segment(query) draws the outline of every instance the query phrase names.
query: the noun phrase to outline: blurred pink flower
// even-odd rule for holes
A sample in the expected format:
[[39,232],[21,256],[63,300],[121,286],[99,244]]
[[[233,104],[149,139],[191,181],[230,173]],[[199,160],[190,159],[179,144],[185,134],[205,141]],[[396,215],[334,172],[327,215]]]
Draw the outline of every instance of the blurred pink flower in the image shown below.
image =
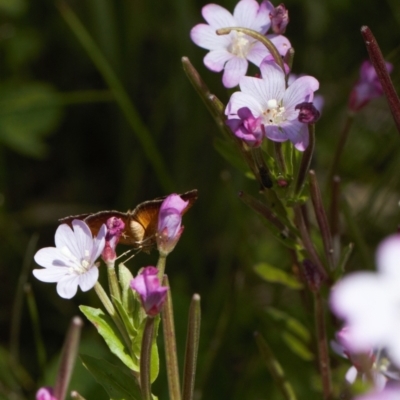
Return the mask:
[[56,397],[53,396],[53,389],[50,387],[41,387],[36,393],[36,400],[57,400]]
[[142,305],[147,315],[153,317],[159,314],[166,298],[168,287],[161,286],[157,275],[158,273],[157,267],[149,266],[143,269],[132,281],[131,279],[130,287],[138,293],[140,297]]
[[181,226],[182,216],[190,201],[184,201],[178,194],[171,194],[164,200],[160,208],[158,220],[157,239],[157,246],[160,253],[166,255],[170,253],[173,250],[179,239],[183,230],[183,226]]
[[379,273],[369,272],[356,272],[345,277],[336,284],[331,291],[330,300],[331,308],[337,316],[345,320],[346,325],[351,333],[351,339],[348,344],[349,350],[354,353],[368,353],[371,348],[384,348],[392,361],[400,368],[400,343],[398,334],[400,330],[400,316],[399,312],[400,296],[400,234],[395,234],[385,239],[377,248],[376,259]]
[[400,386],[393,386],[391,387],[386,388],[382,391],[376,391],[359,396],[353,399],[356,400],[400,400]]
[[[358,82],[354,86],[350,94],[349,103],[349,109],[354,112],[358,111],[368,104],[372,99],[377,98],[383,95],[383,90],[374,67],[368,59],[362,63],[360,70],[360,76]],[[386,63],[386,69],[390,74],[393,69],[393,65],[387,62]]]
[[[204,63],[208,69],[217,72],[224,70],[222,81],[225,87],[230,88],[237,86],[241,77],[246,74],[248,67],[248,60],[258,67],[264,58],[270,54],[268,50],[263,44],[240,32],[233,31],[227,35],[217,35],[216,30],[229,27],[239,27],[248,28],[265,35],[271,24],[266,0],[260,4],[255,0],[240,0],[234,9],[233,16],[227,9],[215,4],[209,4],[203,7],[202,14],[207,23],[197,24],[191,31],[190,35],[193,42],[200,47],[210,50],[204,58]],[[267,35],[277,48],[281,55],[285,55],[291,45],[287,38],[280,35]]]
[[32,271],[36,278],[43,282],[57,282],[57,293],[62,297],[67,299],[71,298],[76,294],[78,286],[84,291],[88,291],[94,286],[98,279],[99,272],[95,262],[103,251],[105,243],[106,229],[104,223],[101,227],[96,238],[93,238],[92,234],[86,223],[80,220],[72,220],[72,228],[66,224],[60,225],[55,234],[55,243],[56,247],[49,247],[41,249],[34,256],[35,262],[45,269],[36,269]]

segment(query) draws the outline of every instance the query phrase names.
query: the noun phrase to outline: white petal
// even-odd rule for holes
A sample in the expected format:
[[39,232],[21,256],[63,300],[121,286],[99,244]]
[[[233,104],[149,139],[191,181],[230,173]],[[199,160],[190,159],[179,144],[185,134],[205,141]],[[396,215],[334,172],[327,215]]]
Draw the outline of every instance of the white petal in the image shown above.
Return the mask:
[[242,58],[234,57],[228,61],[225,65],[223,77],[222,81],[224,86],[227,88],[231,88],[237,86],[239,83],[240,78],[244,76],[247,72],[248,64],[247,60]]
[[75,275],[69,275],[64,277],[58,282],[57,287],[57,293],[58,293],[60,297],[67,299],[71,298],[76,294],[78,285],[81,276],[73,274]]
[[265,137],[273,141],[279,142],[283,142],[288,140],[288,138],[287,133],[283,130],[282,130],[276,125],[266,125],[265,128]]
[[39,265],[45,268],[53,268],[57,266],[71,266],[70,260],[61,253],[60,249],[53,247],[49,247],[38,250],[34,257],[35,262]]
[[51,267],[53,268],[38,269],[34,269],[32,272],[35,277],[39,280],[43,282],[48,282],[54,283],[52,282],[57,282],[61,279],[67,274],[68,274],[69,270],[67,267]]
[[[93,243],[93,236],[87,224],[80,220],[72,220],[72,224],[74,232],[76,244],[79,249],[79,253],[75,255],[79,258],[90,255],[92,251]],[[89,254],[86,253],[89,252]]]
[[295,146],[299,151],[304,151],[307,147],[309,143],[309,135],[308,128],[307,124],[304,124],[298,121],[288,121],[282,125],[282,127],[286,133],[288,138]]
[[204,58],[204,63],[206,67],[215,72],[219,72],[223,70],[226,62],[235,57],[233,54],[225,50],[213,50],[215,51],[210,51]]
[[75,235],[71,227],[66,224],[61,224],[57,229],[55,235],[55,242],[57,249],[61,249],[65,247],[74,255],[76,256],[80,255],[79,248],[77,244],[75,239]]
[[283,97],[283,103],[286,109],[290,110],[295,108],[296,105],[301,103],[305,101],[312,101],[313,97],[313,93],[319,88],[319,83],[314,77],[308,76],[302,76],[294,81],[288,88],[285,93]]
[[270,16],[269,17],[270,12],[265,1],[262,1],[255,19],[254,18],[252,25],[249,27],[252,29],[263,34],[265,34],[269,29],[271,25]]
[[353,384],[355,381],[357,377],[358,372],[356,368],[353,365],[352,368],[351,366],[347,372],[346,371],[345,377],[346,381],[351,384]]
[[230,12],[224,8],[216,4],[208,4],[202,8],[202,14],[204,18],[210,26],[216,29],[221,28],[227,27],[238,26],[234,18]]
[[257,118],[262,114],[263,110],[261,105],[252,95],[240,92],[233,93],[225,110],[225,114],[229,116],[237,116],[237,111],[241,108],[245,107],[249,108],[253,116]]
[[79,285],[82,291],[87,291],[93,288],[93,287],[97,281],[98,280],[99,272],[97,267],[92,267],[87,273],[80,275],[79,280]]
[[107,231],[105,224],[103,224],[100,228],[96,238],[93,241],[92,254],[91,252],[90,259],[93,264],[99,257],[103,251],[105,246],[105,238]]
[[376,253],[376,257],[377,263],[379,270],[385,273],[388,273],[394,276],[398,275],[399,283],[399,292],[400,290],[400,234],[396,234],[388,237],[380,243]]
[[275,99],[279,101],[281,100],[285,92],[285,75],[281,68],[274,62],[269,61],[265,61],[261,63],[260,68],[261,74],[265,83],[266,89],[265,93],[268,97],[264,101],[266,105],[267,100]]
[[199,24],[191,29],[190,35],[193,42],[197,45],[208,50],[227,49],[231,42],[229,35],[218,35],[215,33],[216,29],[209,26],[205,24]]

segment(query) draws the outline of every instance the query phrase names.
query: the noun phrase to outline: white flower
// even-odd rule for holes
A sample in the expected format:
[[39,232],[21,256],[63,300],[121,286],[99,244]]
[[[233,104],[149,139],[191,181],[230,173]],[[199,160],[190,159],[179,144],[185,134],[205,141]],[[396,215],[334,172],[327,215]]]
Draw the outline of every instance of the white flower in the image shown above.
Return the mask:
[[372,348],[385,348],[389,357],[400,368],[400,342],[399,338],[400,326],[400,235],[396,234],[385,239],[378,248],[376,255],[378,273],[370,272],[357,272],[347,276],[336,284],[332,290],[330,300],[332,310],[340,317],[344,319],[351,332],[351,351],[356,352],[367,352]]
[[104,249],[105,243],[106,228],[103,223],[95,239],[86,223],[80,220],[72,220],[73,231],[66,223],[59,226],[55,234],[55,243],[56,247],[49,247],[41,249],[34,256],[36,263],[45,268],[33,270],[34,276],[41,281],[46,282],[57,282],[57,292],[61,297],[69,299],[76,295],[78,284],[82,291],[88,291],[94,286],[98,279],[99,272],[95,262]]
[[[227,9],[215,4],[209,4],[203,7],[202,14],[208,24],[199,24],[192,28],[190,35],[193,42],[203,48],[210,50],[204,58],[204,63],[206,67],[215,72],[221,72],[224,68],[223,83],[225,87],[230,88],[238,85],[240,77],[246,74],[249,60],[258,67],[266,56],[271,54],[263,44],[240,32],[233,31],[227,35],[217,35],[216,30],[229,27],[241,27],[251,29],[264,35],[271,26],[268,3],[264,1],[260,4],[255,0],[240,0],[236,6],[232,15]],[[280,35],[268,35],[267,37],[274,43],[281,55],[285,55],[291,45],[288,39]]]

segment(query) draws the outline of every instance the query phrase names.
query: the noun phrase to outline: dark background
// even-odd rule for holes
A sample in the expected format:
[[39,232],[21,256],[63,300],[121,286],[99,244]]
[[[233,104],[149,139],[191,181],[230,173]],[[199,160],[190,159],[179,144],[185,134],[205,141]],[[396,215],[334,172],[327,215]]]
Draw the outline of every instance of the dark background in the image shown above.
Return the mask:
[[[69,10],[54,1],[0,1],[0,358],[0,399],[33,398],[36,384],[52,385],[57,357],[71,316],[79,314],[78,304],[100,306],[94,292],[81,293],[69,301],[58,298],[54,285],[35,281],[31,273],[35,249],[53,245],[58,218],[89,211],[133,209],[139,202],[172,193],[198,188],[200,198],[184,219],[185,230],[180,242],[168,259],[167,270],[172,285],[180,358],[183,354],[188,307],[192,293],[200,293],[202,300],[202,329],[197,380],[199,393],[206,399],[280,399],[279,395],[257,349],[253,336],[254,331],[260,331],[274,350],[301,399],[318,399],[321,395],[314,353],[312,307],[305,293],[262,281],[253,271],[254,264],[265,261],[290,272],[291,261],[282,247],[271,237],[258,217],[237,198],[238,190],[245,190],[257,196],[257,185],[228,163],[213,147],[221,136],[204,106],[184,74],[180,61],[182,56],[188,56],[212,91],[226,104],[231,94],[222,87],[221,76],[205,69],[201,59],[207,53],[190,42],[189,29],[202,21],[201,7],[207,3],[191,0],[85,0],[67,2],[106,59],[95,65],[91,59],[100,53],[90,53],[81,44],[82,34],[74,32],[64,19]],[[367,56],[360,32],[361,25],[368,25],[374,33],[386,58],[394,64],[393,81],[399,87],[400,2],[396,1],[293,0],[285,2],[291,16],[286,34],[296,51],[293,72],[310,74],[318,78],[325,103],[322,119],[317,126],[317,146],[313,165],[322,181],[332,160],[333,150],[345,118],[347,98],[361,63]],[[383,99],[372,102],[357,118],[340,166],[344,193],[350,206],[354,224],[343,222],[343,243],[358,242],[350,263],[353,269],[365,268],[367,259],[370,265],[377,242],[397,229],[399,222],[399,158],[400,140]],[[10,328],[19,318],[13,305],[22,281],[24,265],[39,312],[39,325],[48,360],[44,371],[38,364],[31,318],[23,295],[19,355],[26,375],[8,369],[5,363],[10,347]],[[155,150],[162,159],[167,180],[153,169],[154,155],[147,154],[113,94],[118,86],[106,82],[100,69],[110,66],[131,100],[127,113],[131,118],[136,112],[156,145]],[[107,399],[106,394],[80,365],[79,360],[72,386],[88,399]],[[107,356],[105,346],[93,327],[86,322],[80,352],[97,356]],[[157,254],[135,256],[128,264],[134,274],[140,267],[156,263]],[[154,390],[161,400],[167,398],[165,375],[162,370]],[[341,383],[345,367],[334,357],[335,379]],[[219,4],[232,11],[236,2],[225,0]]]

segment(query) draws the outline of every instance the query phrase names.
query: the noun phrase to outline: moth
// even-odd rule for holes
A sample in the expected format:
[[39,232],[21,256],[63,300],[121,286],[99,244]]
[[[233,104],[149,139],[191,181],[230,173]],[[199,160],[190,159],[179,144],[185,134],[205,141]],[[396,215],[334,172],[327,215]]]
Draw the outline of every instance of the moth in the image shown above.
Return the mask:
[[[156,242],[156,235],[158,223],[159,210],[163,201],[167,196],[139,203],[132,211],[122,212],[113,210],[109,211],[102,211],[90,214],[83,214],[74,216],[70,216],[60,219],[59,222],[66,223],[70,225],[74,219],[78,219],[84,221],[89,227],[93,235],[96,236],[102,224],[105,224],[108,219],[112,217],[120,218],[125,224],[125,229],[122,233],[118,243],[120,243],[131,246],[135,249],[140,249],[149,252],[151,248]],[[194,203],[198,197],[198,191],[195,189],[178,195],[184,200],[189,202],[183,213],[185,213]]]

